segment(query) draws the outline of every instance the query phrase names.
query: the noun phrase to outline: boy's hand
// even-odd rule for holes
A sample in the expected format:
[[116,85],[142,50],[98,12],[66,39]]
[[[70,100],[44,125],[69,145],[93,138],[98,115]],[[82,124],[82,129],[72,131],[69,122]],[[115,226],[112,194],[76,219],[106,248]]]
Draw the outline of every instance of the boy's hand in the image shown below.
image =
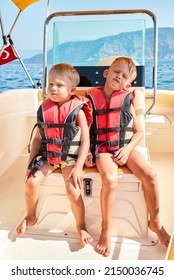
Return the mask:
[[128,159],[129,155],[129,153],[130,153],[128,149],[127,150],[127,146],[121,148],[116,152],[115,153],[113,157],[113,161],[119,165],[120,166],[124,165],[124,163],[125,165]]
[[79,189],[77,188],[81,189],[83,185],[83,170],[81,168],[75,167],[70,171],[69,177],[68,175],[68,180],[72,179],[70,180],[72,180],[72,185],[73,183],[74,188]]
[[85,165],[88,167],[92,167],[96,165],[97,164],[93,163],[93,158],[92,153],[88,153],[87,157],[85,161]]

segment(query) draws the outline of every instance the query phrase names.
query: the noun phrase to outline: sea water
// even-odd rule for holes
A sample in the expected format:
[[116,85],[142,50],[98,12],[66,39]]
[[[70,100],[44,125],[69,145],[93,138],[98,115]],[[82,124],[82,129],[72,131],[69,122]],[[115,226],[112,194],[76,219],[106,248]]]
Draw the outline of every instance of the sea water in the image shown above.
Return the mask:
[[[19,61],[16,61],[0,66],[0,92],[7,90],[13,89],[28,88],[32,88],[32,84],[26,73],[23,68]],[[165,90],[174,90],[174,59],[166,59],[164,60],[159,60],[157,70],[157,88]],[[32,80],[35,85],[40,79],[42,82],[42,64],[26,63],[25,66]],[[145,66],[145,88],[152,88],[152,61],[148,60]],[[48,69],[50,67],[48,64]]]

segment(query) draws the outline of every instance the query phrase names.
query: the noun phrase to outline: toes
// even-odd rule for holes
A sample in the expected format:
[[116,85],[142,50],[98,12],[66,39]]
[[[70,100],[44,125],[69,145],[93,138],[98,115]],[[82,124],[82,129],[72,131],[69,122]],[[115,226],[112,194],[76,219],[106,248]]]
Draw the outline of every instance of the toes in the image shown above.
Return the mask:
[[27,218],[25,218],[17,228],[16,231],[17,234],[22,235],[24,234],[27,229],[27,227],[35,225],[37,223],[37,219],[34,220],[34,222],[31,220],[27,220]]
[[25,227],[27,226],[19,226],[16,231],[18,233],[16,234],[23,235],[24,234],[27,228]]
[[108,257],[110,254],[110,249],[109,248],[98,244],[96,247],[96,251],[100,254],[106,257]]
[[83,245],[91,243],[93,240],[94,239],[90,236],[85,238],[83,239],[85,240],[82,240],[81,244],[82,242],[82,246]]

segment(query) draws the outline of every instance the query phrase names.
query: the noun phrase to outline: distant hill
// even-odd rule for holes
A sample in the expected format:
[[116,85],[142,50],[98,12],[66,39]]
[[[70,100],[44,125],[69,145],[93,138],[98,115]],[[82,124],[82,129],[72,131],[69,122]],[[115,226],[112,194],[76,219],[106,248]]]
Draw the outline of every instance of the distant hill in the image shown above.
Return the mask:
[[[125,55],[130,56],[138,60],[138,57],[140,57],[141,44],[142,40],[141,37],[142,35],[140,31],[136,31],[134,32],[127,32],[121,33],[117,35],[109,36],[94,40],[86,41],[72,42],[68,42],[64,43],[59,46],[60,50],[60,61],[63,61],[75,64],[79,60],[89,63],[93,61],[100,61],[104,57],[114,55]],[[166,28],[158,28],[158,59],[165,59],[174,58],[174,28],[164,27]],[[146,40],[145,51],[145,59],[152,59],[153,39],[153,28],[147,28],[145,36]],[[29,59],[25,59],[24,62],[37,63],[42,63],[42,54],[38,54]],[[52,59],[52,49],[48,51],[48,63],[51,63]]]

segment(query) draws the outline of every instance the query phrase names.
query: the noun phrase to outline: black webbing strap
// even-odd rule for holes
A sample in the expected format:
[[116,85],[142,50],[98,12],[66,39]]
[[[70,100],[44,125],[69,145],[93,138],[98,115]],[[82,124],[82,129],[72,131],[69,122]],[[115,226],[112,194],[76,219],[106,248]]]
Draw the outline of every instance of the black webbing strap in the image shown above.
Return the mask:
[[111,132],[117,131],[121,131],[121,128],[119,127],[114,127],[110,128],[107,128],[95,129],[95,134],[105,134]]
[[99,145],[98,148],[104,146],[110,147],[114,146],[118,146],[119,142],[116,140],[112,140],[114,141],[104,141],[106,142],[100,141],[96,141],[96,144]]
[[80,141],[75,141],[67,140],[66,138],[66,141],[62,139],[52,138],[48,138],[44,140],[43,139],[41,143],[44,144],[49,144],[58,145],[62,145],[66,144],[67,145],[78,146],[80,145]]
[[120,146],[123,147],[124,145],[129,143],[131,139],[127,139],[121,138],[120,141]]
[[[75,123],[73,122],[61,124],[52,124],[41,122],[39,122],[35,124],[31,132],[31,133],[28,146],[28,153],[30,153],[30,146],[33,135],[33,133],[36,127],[45,129],[46,128],[60,128],[64,127],[71,128],[75,127]],[[73,144],[71,145],[75,145],[77,144]],[[52,142],[47,142],[50,143]],[[57,144],[59,144],[58,142]]]
[[122,106],[123,107],[112,108],[108,108],[96,110],[94,112],[95,115],[100,115],[109,113],[113,111],[130,111],[130,107]]
[[38,128],[44,128],[42,129],[51,128],[63,128],[68,127],[66,128],[71,128],[75,127],[75,123],[74,122],[59,124],[55,124],[40,122],[37,123]]
[[33,134],[34,131],[37,126],[37,123],[36,123],[33,128],[31,132],[31,133],[28,146],[28,153],[30,153],[30,146]]
[[60,153],[56,152],[43,151],[42,153],[45,158],[52,158],[61,157],[62,155],[61,151]]
[[107,128],[95,129],[95,134],[105,134],[110,132],[119,131],[123,132],[128,131],[130,132],[134,130],[133,129],[132,127],[123,126],[121,127],[115,127]]
[[43,151],[43,153],[42,153],[44,158],[54,158],[59,157],[64,158],[65,157],[66,158],[68,156],[73,158],[77,158],[78,155],[68,153],[64,153],[60,152],[61,153],[56,152],[52,152],[48,151],[47,153],[47,151]]
[[28,169],[32,170],[31,171],[31,174],[33,174],[42,167],[45,162],[47,162],[47,159],[43,157],[41,157],[38,161],[37,158],[39,155],[39,154],[35,156],[30,163],[28,167]]

